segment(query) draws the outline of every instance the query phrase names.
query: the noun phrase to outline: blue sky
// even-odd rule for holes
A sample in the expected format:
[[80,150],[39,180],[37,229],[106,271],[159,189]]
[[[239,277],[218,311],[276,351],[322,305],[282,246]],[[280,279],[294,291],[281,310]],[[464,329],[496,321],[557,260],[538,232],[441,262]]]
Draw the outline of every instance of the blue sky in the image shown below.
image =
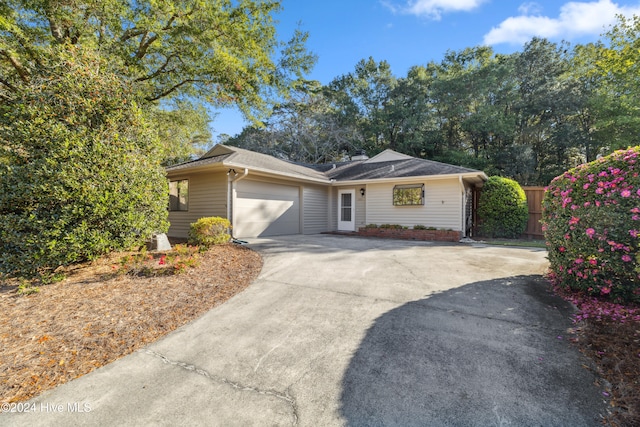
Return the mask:
[[[576,44],[596,41],[615,20],[617,13],[627,16],[640,15],[640,0],[594,0],[580,1],[546,0],[532,1],[486,0],[282,0],[283,11],[276,16],[279,21],[277,29],[282,39],[288,39],[299,23],[301,29],[310,33],[307,47],[318,56],[318,63],[308,78],[327,84],[336,77],[351,72],[359,60],[372,57],[377,61],[386,60],[397,77],[404,77],[411,66],[441,61],[447,50],[457,50],[480,45],[491,45],[496,52],[509,53],[522,49],[523,44],[535,36],[544,37],[556,42],[563,40]],[[214,142],[221,133],[232,135],[239,133],[246,124],[239,113],[233,110],[220,110],[212,123]]]

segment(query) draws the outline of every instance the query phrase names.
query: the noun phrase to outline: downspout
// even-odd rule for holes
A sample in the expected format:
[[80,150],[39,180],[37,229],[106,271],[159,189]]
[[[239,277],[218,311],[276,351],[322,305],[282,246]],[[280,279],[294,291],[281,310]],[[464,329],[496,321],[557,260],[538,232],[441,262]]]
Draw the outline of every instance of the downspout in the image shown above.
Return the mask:
[[459,182],[461,189],[461,200],[462,222],[462,236],[463,238],[467,237],[466,226],[466,216],[465,195],[465,189],[462,177],[463,176],[459,175]]
[[[235,171],[235,169],[229,169],[227,174],[228,178],[227,195],[227,218],[231,225],[231,229],[229,233],[233,238],[233,221],[232,196],[234,185],[234,183],[243,179],[248,175],[248,168],[244,168],[244,173],[240,177]],[[231,175],[232,171],[234,173],[233,178]]]

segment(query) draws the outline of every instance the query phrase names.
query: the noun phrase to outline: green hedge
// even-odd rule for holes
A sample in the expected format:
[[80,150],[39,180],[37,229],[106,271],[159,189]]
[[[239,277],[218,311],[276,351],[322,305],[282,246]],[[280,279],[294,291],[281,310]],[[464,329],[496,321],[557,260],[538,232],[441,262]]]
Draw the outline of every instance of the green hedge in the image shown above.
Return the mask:
[[67,46],[60,46],[46,62],[43,73],[31,75],[29,84],[0,104],[0,275],[47,278],[59,266],[91,259],[112,250],[127,248],[141,243],[153,233],[166,231],[168,192],[164,171],[160,164],[160,143],[154,131],[147,124],[144,113],[135,103],[130,86],[109,69],[111,65],[97,55]]
[[487,237],[510,238],[518,238],[525,231],[528,219],[528,205],[524,191],[518,183],[512,179],[496,176],[491,176],[483,187],[479,201],[478,214],[480,218],[480,233]]
[[616,302],[640,301],[640,275],[638,250],[640,229],[640,166],[638,162],[640,146],[614,152],[608,156],[570,170],[553,180],[545,193],[543,201],[543,228],[548,247],[552,282],[559,286],[609,298]]
[[230,241],[231,237],[228,232],[231,227],[230,223],[227,219],[219,217],[203,217],[190,225],[190,227],[188,239],[190,244],[208,247],[214,245],[226,243]]

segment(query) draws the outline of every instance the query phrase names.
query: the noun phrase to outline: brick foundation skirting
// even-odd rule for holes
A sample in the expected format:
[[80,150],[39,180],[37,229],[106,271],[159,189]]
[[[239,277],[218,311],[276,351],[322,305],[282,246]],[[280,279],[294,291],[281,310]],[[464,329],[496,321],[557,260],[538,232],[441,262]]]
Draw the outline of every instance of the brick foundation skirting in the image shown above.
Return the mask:
[[433,230],[396,229],[386,228],[367,228],[363,227],[358,229],[356,234],[367,237],[389,238],[407,240],[431,241],[452,242],[458,242],[461,238],[461,232],[457,231]]

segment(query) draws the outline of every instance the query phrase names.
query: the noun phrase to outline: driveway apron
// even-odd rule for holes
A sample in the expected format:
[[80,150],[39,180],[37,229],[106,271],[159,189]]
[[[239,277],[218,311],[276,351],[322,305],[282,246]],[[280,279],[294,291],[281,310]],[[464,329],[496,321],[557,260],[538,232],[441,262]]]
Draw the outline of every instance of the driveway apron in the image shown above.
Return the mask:
[[0,425],[33,426],[67,425],[346,426],[598,426],[607,406],[588,363],[568,340],[572,307],[550,293],[542,275],[547,268],[546,251],[540,249],[490,246],[482,244],[446,244],[316,235],[249,240],[249,246],[263,254],[264,267],[259,277],[248,289],[150,346],[27,402],[21,413],[0,413]]

